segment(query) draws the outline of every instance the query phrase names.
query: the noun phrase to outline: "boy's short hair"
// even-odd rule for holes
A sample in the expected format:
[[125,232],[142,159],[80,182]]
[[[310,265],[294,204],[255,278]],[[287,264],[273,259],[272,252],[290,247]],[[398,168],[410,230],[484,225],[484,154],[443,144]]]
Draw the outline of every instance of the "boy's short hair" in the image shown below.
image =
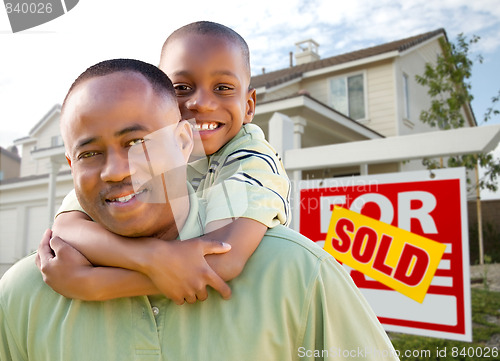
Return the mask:
[[218,23],[207,21],[198,21],[186,25],[174,31],[165,41],[162,48],[160,60],[160,65],[163,57],[166,56],[165,50],[170,41],[188,34],[210,35],[223,38],[234,43],[240,47],[243,59],[249,78],[251,73],[250,66],[250,53],[248,45],[241,35],[232,29],[228,27]]
[[176,101],[176,95],[175,90],[171,81],[166,74],[157,67],[151,64],[141,61],[133,59],[113,59],[100,62],[86,69],[72,84],[65,98],[61,109],[64,110],[67,99],[74,89],[80,84],[89,79],[107,75],[118,72],[135,72],[141,74],[147,79],[153,90],[155,92],[159,95],[165,95],[175,101]]

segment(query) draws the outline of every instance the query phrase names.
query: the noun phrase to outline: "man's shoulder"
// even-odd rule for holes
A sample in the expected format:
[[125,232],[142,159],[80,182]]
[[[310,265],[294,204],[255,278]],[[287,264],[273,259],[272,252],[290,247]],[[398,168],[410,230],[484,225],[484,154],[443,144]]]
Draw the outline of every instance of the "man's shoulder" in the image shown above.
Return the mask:
[[320,260],[327,258],[334,258],[313,241],[297,232],[289,228],[279,224],[278,226],[268,229],[263,239],[263,244],[266,244],[267,247],[278,248],[283,252],[287,251],[289,253],[295,254],[315,260]]
[[[35,263],[36,254],[32,254],[15,263],[2,277],[0,280],[0,295],[2,302],[7,298],[15,299],[20,293],[29,294],[33,294],[35,290],[45,285],[41,275]],[[29,292],[25,291],[29,290]]]

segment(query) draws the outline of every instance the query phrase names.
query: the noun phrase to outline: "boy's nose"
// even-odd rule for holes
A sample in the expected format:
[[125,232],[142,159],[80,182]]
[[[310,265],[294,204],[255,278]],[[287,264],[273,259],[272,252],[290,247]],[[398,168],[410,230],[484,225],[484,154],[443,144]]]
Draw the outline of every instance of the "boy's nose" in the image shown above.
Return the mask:
[[215,110],[217,105],[215,101],[214,97],[206,92],[198,90],[186,101],[185,105],[188,110],[202,112],[211,111]]

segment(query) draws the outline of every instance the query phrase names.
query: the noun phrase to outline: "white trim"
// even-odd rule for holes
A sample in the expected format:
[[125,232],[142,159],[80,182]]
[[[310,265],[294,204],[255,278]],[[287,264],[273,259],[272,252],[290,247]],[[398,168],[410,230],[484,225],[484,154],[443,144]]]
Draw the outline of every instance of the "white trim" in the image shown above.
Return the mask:
[[401,75],[402,82],[403,108],[403,120],[407,120],[410,121],[410,88],[410,78],[408,74],[402,70]]
[[260,86],[262,87],[255,88],[256,90],[257,95],[267,93],[267,88],[264,86]]
[[377,139],[382,137],[374,131],[360,124],[356,121],[347,117],[344,115],[324,105],[305,96],[301,95],[296,97],[273,101],[256,106],[256,114],[260,115],[268,113],[281,112],[295,108],[305,107],[351,130],[370,139]]
[[401,114],[401,107],[400,103],[399,96],[401,92],[401,87],[399,75],[402,71],[401,58],[396,58],[393,63],[393,68],[392,66],[393,74],[393,80],[394,94],[393,98],[395,113],[396,132],[397,135],[401,135],[402,129],[402,125],[400,124],[402,119]]
[[[6,191],[10,190],[21,189],[27,187],[37,186],[47,184],[49,179],[49,174],[46,174],[37,179],[25,180],[21,177],[18,181],[6,184],[0,184],[0,191]],[[72,174],[57,175],[57,182],[61,182],[71,180],[73,181]],[[45,193],[44,195],[45,199],[47,196]]]
[[439,34],[420,43],[412,46],[411,47],[400,52],[399,51],[399,56],[401,57],[406,55],[407,54],[417,50],[422,47],[427,45],[432,42],[437,40],[441,37],[442,37],[446,39],[444,33],[439,33]]
[[36,143],[37,138],[28,137],[24,137],[13,141],[14,145],[23,145],[29,143]]
[[39,150],[37,149],[31,151],[31,155],[34,160],[44,159],[45,158],[57,156],[65,156],[65,149],[64,145],[59,145],[59,146],[42,149]]
[[267,93],[271,93],[279,90],[286,87],[302,81],[302,76],[299,76],[289,81],[278,84],[268,89],[267,88]]
[[392,137],[388,138],[359,141],[314,147],[288,150],[284,153],[285,167],[286,171],[316,169],[353,166],[361,164],[373,164],[390,163],[414,159],[476,153],[488,152],[494,149],[500,141],[500,125],[490,125],[481,127],[463,128],[444,131],[437,131]]
[[397,51],[393,51],[377,55],[339,64],[328,67],[322,68],[303,73],[303,78],[313,77],[326,74],[332,72],[336,72],[344,69],[351,68],[392,58],[398,56],[399,52]]
[[42,117],[40,121],[35,125],[35,127],[30,130],[29,135],[31,136],[38,132],[54,115],[59,114],[60,114],[61,110],[61,105],[59,104],[55,104],[44,117]]

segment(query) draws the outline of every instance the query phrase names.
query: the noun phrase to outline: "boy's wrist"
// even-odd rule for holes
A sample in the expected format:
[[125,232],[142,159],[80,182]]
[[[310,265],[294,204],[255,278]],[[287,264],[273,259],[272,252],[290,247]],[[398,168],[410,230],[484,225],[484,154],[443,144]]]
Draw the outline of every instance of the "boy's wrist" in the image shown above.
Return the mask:
[[141,244],[138,250],[134,256],[134,270],[138,271],[148,276],[152,273],[150,272],[155,269],[155,264],[154,260],[156,255],[161,254],[160,250],[164,245],[165,242],[158,239],[152,238],[145,238],[140,241]]

